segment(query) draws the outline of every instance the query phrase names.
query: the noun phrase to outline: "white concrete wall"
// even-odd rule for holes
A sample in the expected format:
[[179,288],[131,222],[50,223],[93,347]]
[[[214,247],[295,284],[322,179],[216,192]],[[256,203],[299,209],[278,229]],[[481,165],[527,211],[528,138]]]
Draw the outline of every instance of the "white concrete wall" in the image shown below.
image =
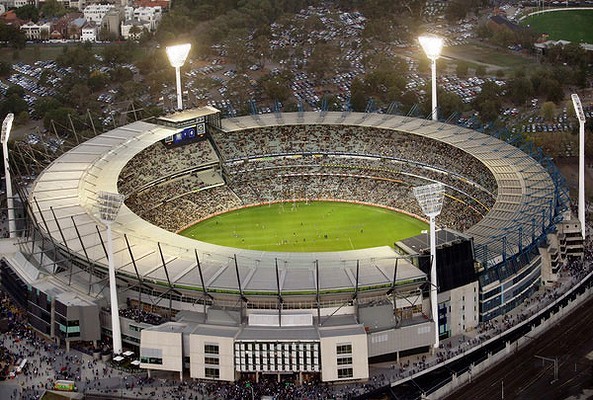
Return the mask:
[[339,344],[352,344],[352,361],[353,377],[344,380],[367,380],[369,376],[367,338],[365,333],[359,335],[322,337],[320,342],[321,360],[321,377],[324,382],[338,381],[338,371],[336,346]]
[[190,347],[189,356],[190,354],[190,377],[202,379],[206,379],[205,372],[205,367],[204,360],[206,356],[212,357],[204,353],[204,348],[205,344],[215,344],[219,346],[219,363],[218,367],[220,372],[219,380],[231,382],[235,380],[234,349],[234,339],[231,337],[224,337],[210,336],[195,334],[191,334],[189,339]]
[[181,372],[183,367],[182,340],[182,332],[171,332],[153,331],[144,329],[141,333],[140,357],[142,357],[143,353],[143,349],[160,349],[162,353],[162,365],[155,364],[141,363],[140,367],[142,368],[155,370],[174,371]]
[[[448,294],[450,297],[451,312],[449,312],[447,317],[450,330],[451,330],[451,336],[459,335],[476,328],[479,322],[479,297],[478,283],[477,281],[450,291]],[[442,302],[439,295],[439,303]]]

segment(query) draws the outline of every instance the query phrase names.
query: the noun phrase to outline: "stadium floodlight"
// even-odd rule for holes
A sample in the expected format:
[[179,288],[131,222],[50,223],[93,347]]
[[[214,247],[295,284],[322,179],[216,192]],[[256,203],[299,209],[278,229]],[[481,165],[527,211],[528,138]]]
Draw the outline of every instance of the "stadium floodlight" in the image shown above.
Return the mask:
[[585,167],[585,123],[586,121],[581,102],[579,96],[576,94],[572,94],[571,97],[573,105],[579,124],[579,178],[578,207],[578,216],[581,226],[581,233],[584,241],[586,235],[585,222],[585,181],[584,177]]
[[433,121],[437,121],[438,119],[437,103],[436,76],[436,61],[440,56],[442,50],[443,44],[443,40],[441,37],[433,36],[420,36],[418,39],[426,55],[431,61],[432,89],[432,108],[431,112]]
[[122,349],[121,328],[119,316],[119,309],[116,282],[115,269],[113,257],[113,244],[111,226],[116,219],[119,211],[124,200],[125,196],[121,194],[102,191],[98,192],[98,198],[99,220],[106,226],[107,232],[107,250],[109,269],[110,299],[111,303],[111,315],[113,343],[113,350],[114,354],[122,354]]
[[166,47],[166,52],[171,66],[175,68],[176,74],[177,107],[179,111],[183,109],[182,102],[181,79],[180,73],[180,69],[184,64],[189,54],[191,48],[191,44],[187,43],[185,44],[175,45]]
[[436,258],[436,239],[435,218],[441,213],[445,188],[440,182],[413,188],[414,195],[423,211],[426,216],[429,217],[430,225],[430,236],[429,234],[431,263],[430,274],[430,296],[432,317],[434,321],[435,339],[434,348],[439,348],[439,333],[437,287]]
[[16,224],[14,212],[12,187],[9,163],[8,142],[14,118],[14,113],[8,113],[2,124],[1,135],[0,140],[2,144],[2,148],[4,157],[4,164],[5,180],[7,203],[8,224],[9,232],[9,237],[14,238],[16,235]]

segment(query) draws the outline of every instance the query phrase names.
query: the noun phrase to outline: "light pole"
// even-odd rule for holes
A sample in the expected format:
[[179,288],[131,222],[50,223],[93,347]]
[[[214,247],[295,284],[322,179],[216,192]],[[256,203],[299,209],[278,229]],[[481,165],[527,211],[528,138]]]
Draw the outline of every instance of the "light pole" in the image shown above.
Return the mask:
[[187,43],[188,44],[183,44],[171,46],[166,47],[166,52],[171,66],[175,68],[176,74],[176,82],[177,102],[177,106],[178,110],[183,110],[182,101],[181,78],[180,73],[180,69],[184,64],[191,48],[191,44]]
[[16,225],[14,212],[13,197],[9,164],[8,146],[7,145],[13,122],[14,118],[14,113],[8,113],[2,124],[1,136],[0,140],[2,143],[2,147],[4,158],[4,163],[5,179],[7,203],[7,210],[9,233],[9,237],[14,238],[16,235]]
[[581,226],[582,239],[585,240],[586,233],[585,220],[585,182],[584,178],[585,164],[585,117],[579,96],[576,94],[572,94],[571,97],[576,115],[579,122],[579,181],[578,204],[578,216]]
[[418,39],[426,55],[431,61],[432,89],[432,108],[431,113],[433,122],[438,120],[438,119],[436,79],[436,61],[440,56],[443,45],[443,39],[439,37],[435,36],[420,36]]
[[429,217],[430,225],[430,255],[431,259],[430,280],[430,296],[432,317],[434,321],[435,337],[434,349],[439,347],[439,331],[438,314],[437,283],[436,260],[436,239],[435,218],[440,214],[442,207],[445,188],[441,183],[435,183],[413,188],[414,195],[423,211],[426,216]]
[[117,293],[115,269],[113,257],[113,250],[111,224],[116,220],[120,208],[123,203],[125,196],[121,194],[102,191],[98,193],[99,220],[106,226],[107,232],[107,248],[109,271],[110,297],[111,307],[112,337],[113,335],[113,350],[114,354],[121,354],[122,350],[121,329],[119,315],[119,310]]

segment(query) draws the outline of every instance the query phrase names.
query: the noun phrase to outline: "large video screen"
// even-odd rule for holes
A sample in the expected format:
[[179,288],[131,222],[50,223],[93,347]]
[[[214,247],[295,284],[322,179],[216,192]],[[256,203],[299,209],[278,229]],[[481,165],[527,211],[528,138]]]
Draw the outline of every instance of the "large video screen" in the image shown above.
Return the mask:
[[167,137],[163,139],[163,143],[168,147],[175,147],[183,145],[192,142],[200,140],[204,140],[206,137],[206,132],[205,123],[201,122],[194,126],[188,127],[181,130],[173,135]]

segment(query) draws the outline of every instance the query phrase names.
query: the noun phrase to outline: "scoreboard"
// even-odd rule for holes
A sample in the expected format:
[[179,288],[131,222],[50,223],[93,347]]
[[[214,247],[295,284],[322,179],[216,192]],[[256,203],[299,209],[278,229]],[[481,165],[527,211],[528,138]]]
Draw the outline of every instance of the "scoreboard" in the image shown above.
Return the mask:
[[158,117],[156,120],[157,124],[171,128],[170,132],[174,132],[160,141],[167,147],[175,147],[184,145],[196,141],[207,140],[207,136],[209,127],[217,129],[221,128],[220,111],[209,106],[193,109],[189,109]]
[[202,121],[199,121],[194,125],[184,128],[180,130],[174,134],[167,137],[163,139],[163,144],[168,147],[175,147],[183,145],[192,142],[206,139],[206,126],[205,122],[202,117]]

